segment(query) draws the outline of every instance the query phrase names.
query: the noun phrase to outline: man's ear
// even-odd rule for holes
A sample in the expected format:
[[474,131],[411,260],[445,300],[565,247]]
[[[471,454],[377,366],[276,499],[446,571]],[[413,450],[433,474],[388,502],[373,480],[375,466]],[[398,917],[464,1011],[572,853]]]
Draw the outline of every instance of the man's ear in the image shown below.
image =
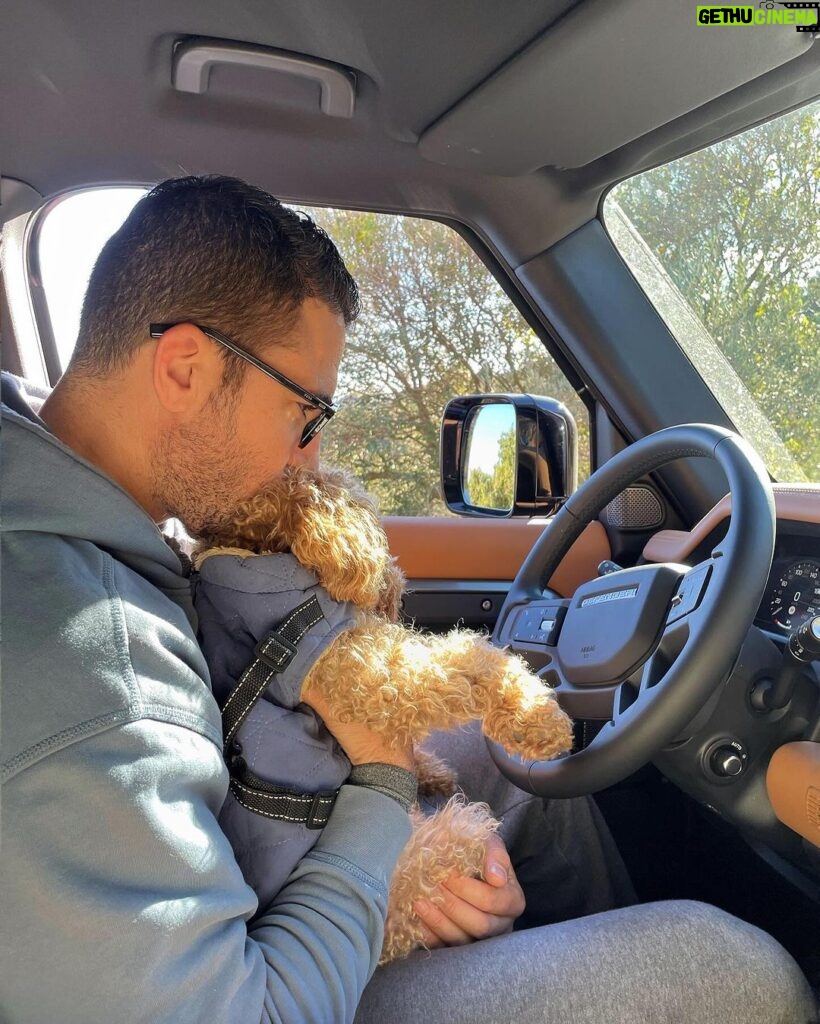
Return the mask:
[[153,383],[159,402],[168,412],[179,415],[199,412],[221,382],[223,367],[215,346],[195,325],[182,323],[168,329],[157,341],[153,364]]

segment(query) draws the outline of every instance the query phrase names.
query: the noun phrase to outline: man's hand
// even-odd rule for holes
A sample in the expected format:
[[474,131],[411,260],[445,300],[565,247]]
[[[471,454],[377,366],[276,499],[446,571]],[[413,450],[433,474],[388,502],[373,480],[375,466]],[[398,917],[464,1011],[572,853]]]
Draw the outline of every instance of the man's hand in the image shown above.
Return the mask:
[[385,738],[360,723],[341,723],[335,717],[333,711],[322,694],[309,690],[301,693],[301,699],[319,714],[327,728],[338,742],[353,765],[372,763],[392,764],[410,771],[415,771],[412,746],[396,749],[389,746]]
[[514,872],[504,842],[497,836],[491,836],[482,880],[453,875],[440,888],[445,901],[438,906],[426,900],[415,901],[414,908],[424,927],[424,941],[429,948],[462,945],[511,931],[514,921],[525,909],[525,899]]

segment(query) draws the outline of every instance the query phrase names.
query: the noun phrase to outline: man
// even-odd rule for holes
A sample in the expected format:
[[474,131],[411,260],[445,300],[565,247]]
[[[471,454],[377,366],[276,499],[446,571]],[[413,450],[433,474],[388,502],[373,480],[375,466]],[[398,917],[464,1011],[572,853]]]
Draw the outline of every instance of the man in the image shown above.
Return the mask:
[[[355,767],[320,837],[270,907],[257,907],[215,818],[227,791],[220,718],[196,641],[187,577],[155,524],[177,516],[193,535],[219,521],[288,464],[318,459],[318,430],[329,417],[346,327],[357,315],[357,289],[328,237],[264,193],[228,178],[167,181],[142,200],[103,250],[89,282],[76,351],[65,375],[36,416],[18,388],[4,393],[3,499],[4,700],[1,1017],[10,1022],[172,1021],[176,1022],[343,1021],[395,1021],[412,1019],[558,1021],[594,1019],[636,1019],[646,1006],[693,1004],[686,978],[704,973],[718,953],[749,958],[755,970],[711,984],[701,979],[701,1002],[726,1022],[766,1020],[772,1005],[803,1015],[810,998],[795,966],[770,938],[716,911],[684,903],[593,914],[631,899],[631,888],[591,801],[546,805],[515,792],[488,769],[471,733],[447,742],[471,798],[489,793],[522,870],[547,898],[540,918],[594,914],[564,925],[507,935],[525,905],[509,854],[500,841],[491,848],[485,878],[449,880],[443,907],[418,906],[434,954],[419,954],[372,976],[380,947],[388,881],[409,829],[406,808],[415,791],[409,751],[390,752],[368,729],[338,722],[317,706]],[[631,965],[656,963],[659,986],[638,986]],[[629,948],[614,973],[597,962],[619,950],[626,934]],[[669,960],[657,957],[660,936]]]

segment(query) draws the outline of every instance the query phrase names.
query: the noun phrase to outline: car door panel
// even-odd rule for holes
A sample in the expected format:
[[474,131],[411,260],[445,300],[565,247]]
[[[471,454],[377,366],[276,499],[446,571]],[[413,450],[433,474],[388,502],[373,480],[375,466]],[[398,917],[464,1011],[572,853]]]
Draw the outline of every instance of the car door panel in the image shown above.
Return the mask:
[[[458,518],[386,517],[383,522],[392,552],[408,580],[403,609],[404,615],[421,627],[437,630],[448,629],[458,621],[467,627],[492,629],[510,584],[536,541],[549,526],[549,519],[494,520]],[[548,585],[562,596],[570,596],[582,583],[596,575],[598,563],[610,557],[610,547],[605,528],[597,520],[588,526],[567,554]]]

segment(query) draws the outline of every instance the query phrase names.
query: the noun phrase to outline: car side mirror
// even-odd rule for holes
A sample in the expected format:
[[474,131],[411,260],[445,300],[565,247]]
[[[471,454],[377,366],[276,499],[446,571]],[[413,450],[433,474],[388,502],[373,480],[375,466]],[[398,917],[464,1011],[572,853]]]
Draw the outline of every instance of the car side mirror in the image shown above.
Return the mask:
[[555,512],[574,490],[577,482],[577,433],[574,418],[563,404],[551,398],[514,395],[477,395],[453,398],[446,406],[441,427],[441,467],[443,496],[448,508],[458,514],[500,517],[546,515]]

